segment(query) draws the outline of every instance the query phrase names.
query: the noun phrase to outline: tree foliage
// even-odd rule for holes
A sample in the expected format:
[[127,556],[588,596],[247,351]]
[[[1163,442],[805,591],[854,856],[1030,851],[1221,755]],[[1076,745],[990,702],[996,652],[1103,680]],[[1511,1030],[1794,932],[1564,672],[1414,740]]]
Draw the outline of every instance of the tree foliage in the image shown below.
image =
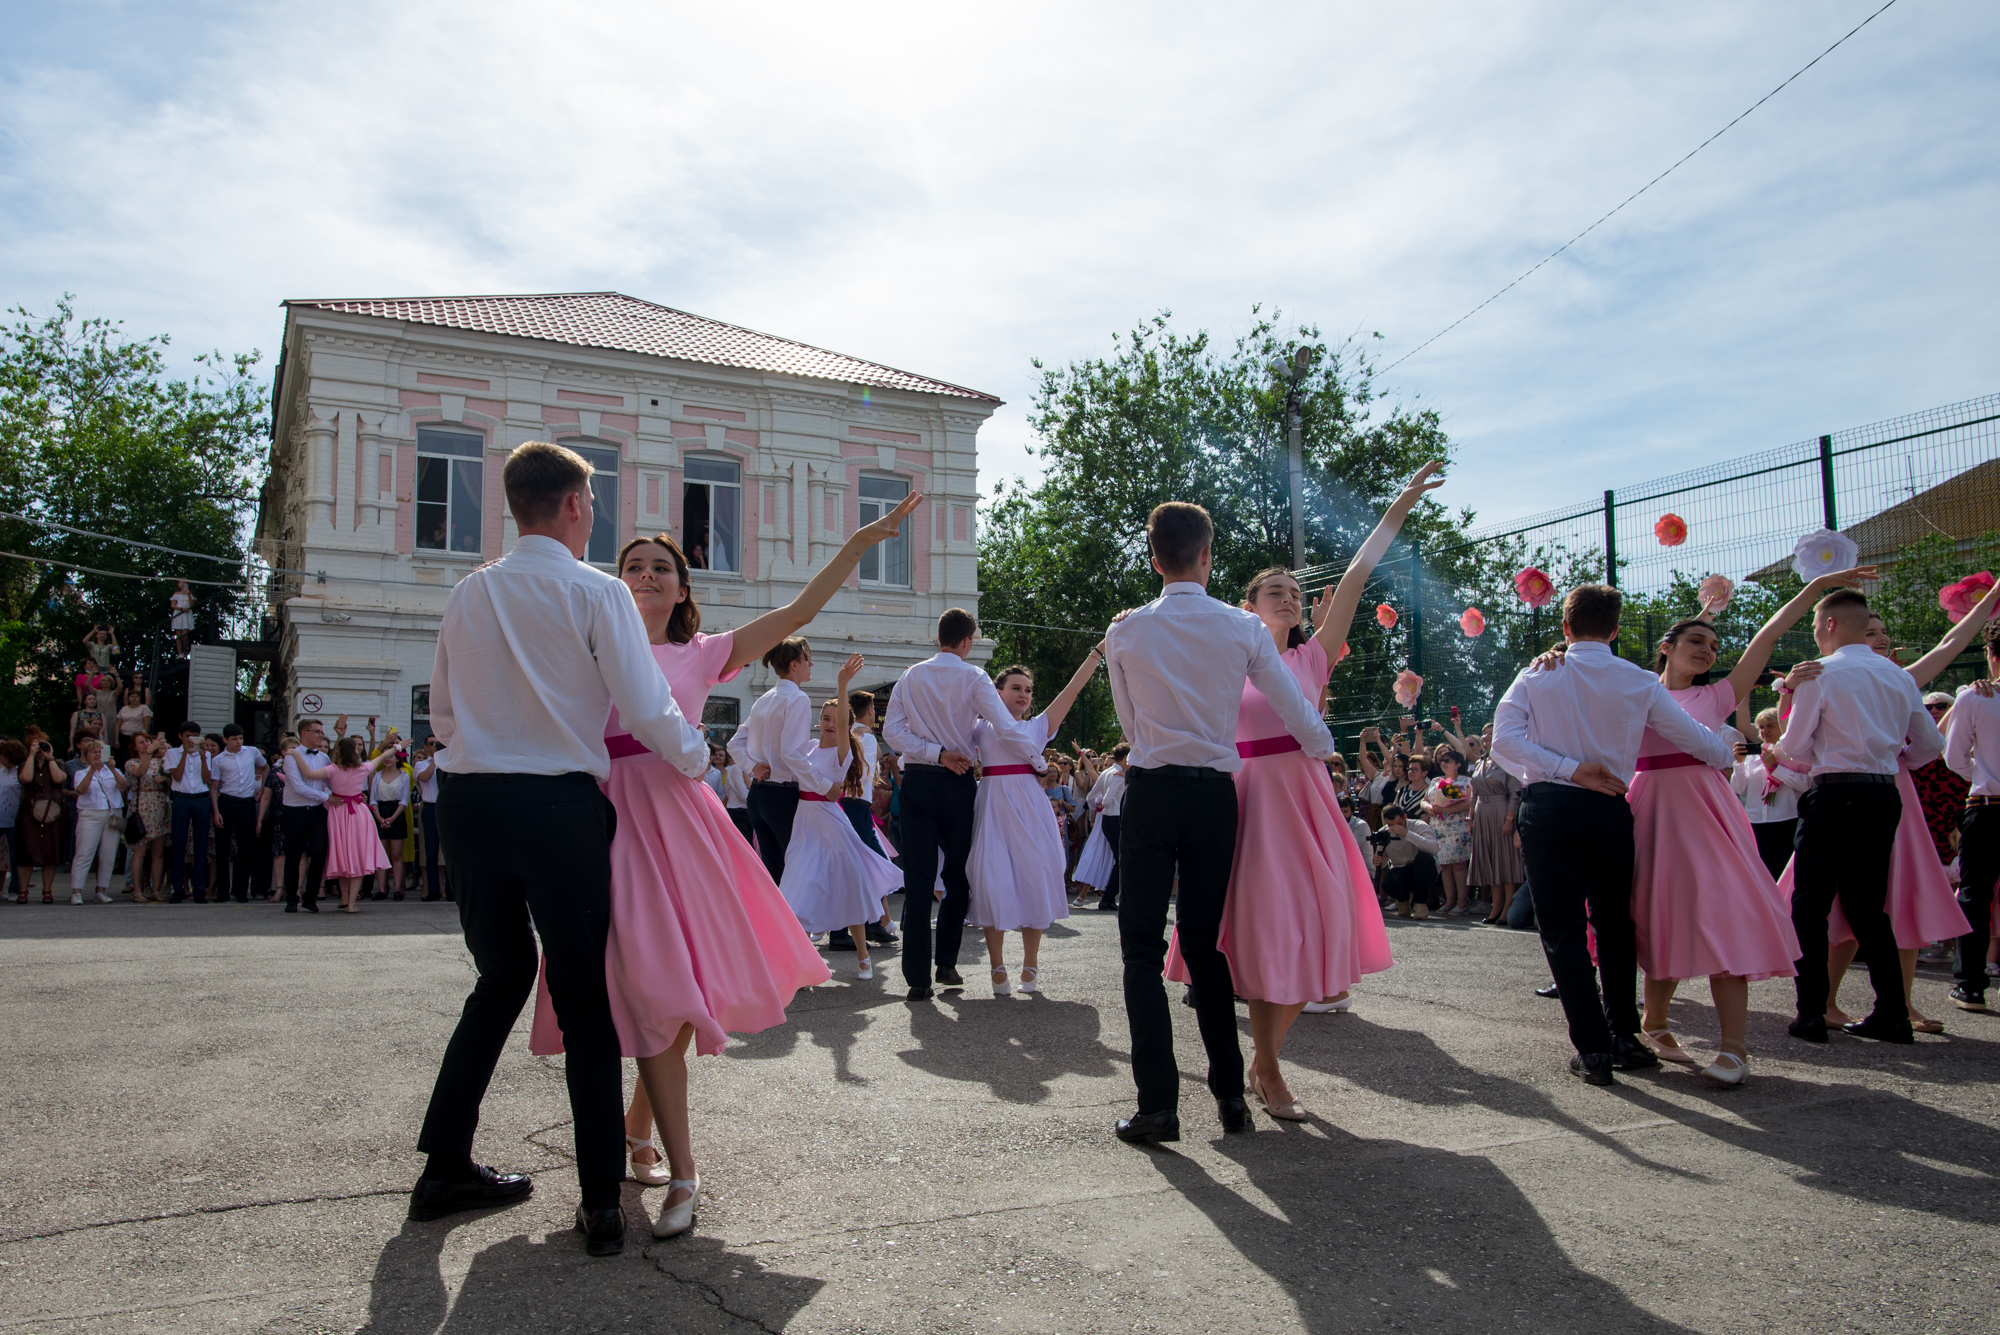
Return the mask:
[[[0,332],[0,512],[25,518],[0,517],[0,550],[33,560],[0,559],[0,732],[65,721],[74,696],[68,682],[81,660],[80,641],[95,622],[111,622],[124,649],[121,669],[145,669],[163,658],[170,647],[167,600],[176,578],[235,581],[236,587],[197,587],[198,633],[212,633],[236,605],[243,577],[244,537],[256,503],[268,427],[266,392],[251,376],[259,354],[198,356],[193,375],[178,380],[166,372],[164,335],[132,341],[115,321],[77,317],[67,296],[46,319],[14,307],[15,322]],[[61,531],[50,523],[227,559],[220,562],[173,555]],[[68,570],[57,562],[114,573],[106,575]],[[147,582],[119,575],[161,576]]]

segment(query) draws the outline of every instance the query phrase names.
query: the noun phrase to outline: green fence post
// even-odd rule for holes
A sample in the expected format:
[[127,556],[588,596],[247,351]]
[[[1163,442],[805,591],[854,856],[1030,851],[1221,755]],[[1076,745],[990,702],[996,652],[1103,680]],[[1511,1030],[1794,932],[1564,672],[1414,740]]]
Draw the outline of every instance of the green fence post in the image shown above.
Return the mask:
[[1819,439],[1819,449],[1824,525],[1829,531],[1838,529],[1831,435],[1822,435]]
[[1616,543],[1615,504],[1614,491],[1607,489],[1604,493],[1604,521],[1606,556],[1606,583],[1613,588],[1618,588]]

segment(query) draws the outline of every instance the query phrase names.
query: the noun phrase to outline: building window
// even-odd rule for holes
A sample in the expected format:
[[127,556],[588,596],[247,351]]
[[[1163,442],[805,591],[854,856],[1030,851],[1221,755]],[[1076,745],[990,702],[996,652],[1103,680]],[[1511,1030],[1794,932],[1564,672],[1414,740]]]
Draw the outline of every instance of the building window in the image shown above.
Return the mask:
[[682,527],[686,555],[691,568],[728,572],[741,572],[741,499],[740,466],[736,461],[710,456],[689,456],[684,459],[685,476]]
[[483,437],[421,428],[417,432],[418,443],[415,547],[420,551],[446,551],[476,555],[482,551]]
[[[910,539],[907,520],[902,531],[896,536],[869,548],[862,556],[858,576],[862,582],[906,587],[910,585]],[[909,483],[904,479],[863,475],[858,482],[858,526],[865,526],[883,517],[910,494]]]
[[711,746],[726,745],[739,726],[741,705],[739,700],[726,697],[711,697],[704,704],[701,724]]
[[608,566],[615,563],[618,544],[619,506],[619,457],[616,450],[564,440],[563,446],[576,452],[595,469],[591,481],[594,518],[584,560]]
[[409,734],[411,744],[420,747],[432,733],[430,714],[430,685],[413,686],[411,696],[411,723]]

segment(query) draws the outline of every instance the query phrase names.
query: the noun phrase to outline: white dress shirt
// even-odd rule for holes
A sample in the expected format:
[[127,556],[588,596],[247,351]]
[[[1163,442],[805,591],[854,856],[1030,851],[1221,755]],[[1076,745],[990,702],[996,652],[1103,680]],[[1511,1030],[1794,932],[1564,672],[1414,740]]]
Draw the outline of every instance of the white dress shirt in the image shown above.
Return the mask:
[[1173,582],[1165,584],[1161,597],[1114,623],[1106,633],[1107,661],[1117,715],[1132,746],[1127,763],[1132,769],[1174,765],[1238,771],[1243,763],[1236,744],[1237,719],[1246,678],[1258,686],[1290,733],[1313,759],[1323,761],[1337,752],[1329,731],[1275,647],[1270,631],[1254,614],[1210,596],[1201,583]]
[[904,762],[936,766],[942,753],[948,750],[970,759],[974,753],[974,725],[983,718],[999,736],[1026,747],[1031,731],[1028,722],[1014,719],[984,671],[954,653],[944,651],[907,669],[895,685],[883,724],[883,738]]
[[[1732,772],[1731,782],[1752,824],[1774,823],[1795,819],[1798,814],[1799,797],[1811,784],[1807,775],[1779,765],[1774,774],[1768,774],[1761,753],[1754,752],[1747,758],[1737,762]],[[1767,778],[1776,778],[1775,787],[1767,784]],[[1764,800],[1768,791],[1771,800]]]
[[1958,692],[1951,712],[1944,756],[1949,767],[1971,783],[1969,797],[2000,797],[2000,697],[1981,697],[1973,686],[1965,686]]
[[105,811],[122,809],[122,798],[118,790],[116,772],[106,765],[99,769],[93,778],[87,768],[77,773],[73,786],[78,795],[76,806],[79,811]]
[[1690,718],[1653,672],[1613,654],[1609,645],[1595,640],[1570,643],[1563,663],[1550,669],[1528,668],[1518,676],[1497,706],[1492,749],[1494,760],[1525,785],[1549,781],[1574,786],[1571,776],[1579,764],[1596,761],[1624,780],[1634,775],[1645,729],[1649,726],[1681,751],[1717,769],[1732,769],[1734,753],[1722,737]]
[[1122,812],[1122,800],[1125,791],[1126,779],[1123,768],[1115,768],[1100,776],[1092,791],[1092,797],[1099,801],[1100,815],[1118,817]]
[[312,750],[300,745],[285,754],[281,767],[284,783],[282,805],[288,807],[315,807],[323,805],[331,796],[330,786],[326,779],[313,780],[303,777],[302,769],[325,770],[331,761],[328,753]]
[[420,775],[419,786],[420,800],[424,803],[435,804],[438,799],[438,768],[435,758],[427,764],[420,762],[417,768]]
[[[198,739],[186,751],[186,764],[179,778],[171,781],[171,791],[186,795],[205,795],[209,792],[208,773],[204,767],[205,756]],[[178,746],[169,749],[163,759],[163,768],[170,777],[176,766],[182,764],[184,749]]]
[[255,798],[258,789],[257,768],[262,762],[262,754],[246,745],[233,753],[226,748],[210,759],[210,775],[220,781],[220,794],[234,798]]
[[738,765],[748,770],[761,763],[771,767],[767,782],[800,784],[806,791],[816,791],[810,758],[818,746],[817,715],[807,694],[793,681],[781,679],[754,702],[745,723],[732,738],[729,748]]
[[1922,703],[1922,694],[1907,670],[1863,643],[1841,647],[1823,659],[1821,676],[1800,685],[1794,694],[1792,711],[1779,746],[1786,756],[1810,767],[1811,774],[1858,773],[1894,776],[1902,759],[1914,770],[1943,754],[1944,739]]
[[722,796],[726,808],[747,808],[747,782],[743,765],[732,756],[732,764],[724,771]]
[[630,591],[621,581],[578,560],[552,537],[524,534],[507,555],[464,576],[447,597],[435,652],[430,691],[432,728],[446,749],[441,764],[449,773],[559,774],[585,772],[604,782],[611,774],[603,727],[615,701],[623,728],[690,777],[698,778],[709,764],[705,735],[684,718],[653,655]]
[[864,794],[871,794],[876,785],[879,767],[879,742],[872,730],[855,725],[854,744],[862,756],[862,768],[861,781]]

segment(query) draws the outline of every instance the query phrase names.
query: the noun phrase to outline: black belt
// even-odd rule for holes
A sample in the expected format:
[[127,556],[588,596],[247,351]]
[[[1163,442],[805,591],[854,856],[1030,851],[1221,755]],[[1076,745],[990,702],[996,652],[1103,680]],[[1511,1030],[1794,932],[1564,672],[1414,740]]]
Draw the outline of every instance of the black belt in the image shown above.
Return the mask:
[[788,788],[796,790],[800,785],[794,781],[752,780],[751,787],[765,786],[777,788]]
[[1856,784],[1881,785],[1893,786],[1896,782],[1895,775],[1854,772],[1822,773],[1813,777],[1811,782],[1812,786]]
[[1159,778],[1192,779],[1213,779],[1232,780],[1232,774],[1212,767],[1180,765],[1163,765],[1159,766],[1132,767],[1130,773],[1134,776],[1145,776]]

